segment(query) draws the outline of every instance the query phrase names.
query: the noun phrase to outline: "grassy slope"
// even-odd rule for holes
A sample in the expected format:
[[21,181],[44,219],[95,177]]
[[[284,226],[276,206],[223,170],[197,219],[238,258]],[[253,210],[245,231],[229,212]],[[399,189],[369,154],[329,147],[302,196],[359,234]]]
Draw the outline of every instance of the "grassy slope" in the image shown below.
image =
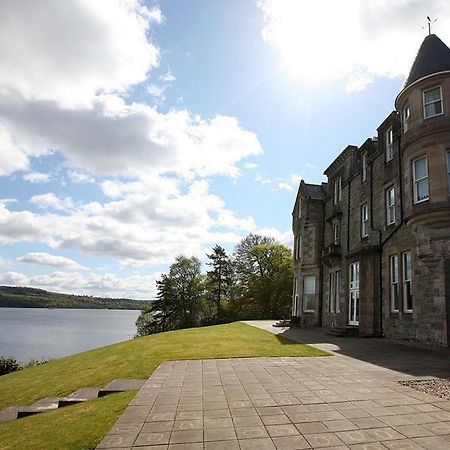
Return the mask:
[[[326,354],[320,350],[279,337],[265,331],[240,323],[176,331],[140,338],[55,360],[43,365],[0,377],[0,409],[12,405],[27,404],[46,396],[66,395],[81,387],[99,387],[116,378],[147,378],[163,360],[264,356],[321,356]],[[121,396],[118,400],[111,399],[111,403],[118,402],[116,408],[108,406],[108,402],[94,400],[85,406],[71,407],[42,415],[0,425],[0,435],[10,437],[11,441],[2,440],[6,446],[1,448],[21,448],[19,444],[24,432],[31,440],[26,449],[53,448],[53,437],[57,435],[67,440],[60,441],[57,448],[93,448],[90,443],[97,443],[127,404],[120,402]],[[80,429],[91,422],[94,416],[96,424],[89,434],[80,433]],[[42,447],[39,438],[42,434],[44,424],[47,447]],[[62,432],[60,423],[66,423]],[[37,442],[36,446],[31,445],[34,438]]]
[[32,416],[12,422],[0,424],[0,450],[80,450],[95,449],[102,436],[106,435],[120,414],[138,391],[131,391],[125,393],[115,394],[74,406],[68,407],[40,415]]

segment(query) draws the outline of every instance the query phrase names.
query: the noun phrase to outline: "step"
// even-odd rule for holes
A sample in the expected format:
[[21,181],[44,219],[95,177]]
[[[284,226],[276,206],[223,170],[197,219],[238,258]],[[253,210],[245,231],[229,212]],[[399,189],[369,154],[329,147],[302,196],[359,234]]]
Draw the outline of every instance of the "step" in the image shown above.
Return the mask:
[[102,397],[109,394],[113,393],[122,392],[130,390],[137,390],[141,389],[147,380],[139,379],[117,379],[107,384],[104,388],[100,389],[98,393],[98,397]]

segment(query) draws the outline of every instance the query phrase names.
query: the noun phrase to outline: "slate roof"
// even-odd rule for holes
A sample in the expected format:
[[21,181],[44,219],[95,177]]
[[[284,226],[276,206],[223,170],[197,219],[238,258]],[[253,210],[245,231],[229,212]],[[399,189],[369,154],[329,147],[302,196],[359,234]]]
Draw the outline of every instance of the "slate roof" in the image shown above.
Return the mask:
[[309,184],[305,183],[305,187],[308,194],[312,200],[322,200],[326,198],[326,192],[324,188],[324,184],[326,188],[326,182],[321,185]]
[[429,34],[424,40],[418,52],[411,69],[408,77],[404,85],[405,88],[421,78],[440,72],[450,70],[450,50],[444,42],[440,38],[433,34]]

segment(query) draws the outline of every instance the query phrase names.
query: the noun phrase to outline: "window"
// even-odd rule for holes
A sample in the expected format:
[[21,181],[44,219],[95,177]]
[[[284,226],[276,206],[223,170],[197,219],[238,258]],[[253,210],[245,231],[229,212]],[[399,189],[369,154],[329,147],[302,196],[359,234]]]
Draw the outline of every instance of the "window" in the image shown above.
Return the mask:
[[425,201],[429,199],[429,188],[428,177],[427,158],[426,156],[413,161],[413,179],[414,199],[414,203],[419,203]]
[[385,137],[386,160],[387,163],[393,159],[393,130],[391,126],[386,132]]
[[303,198],[301,197],[299,198],[298,211],[298,218],[300,219],[302,215],[303,203]]
[[340,313],[340,299],[341,277],[341,273],[339,270],[337,271],[330,272],[330,312],[334,313]]
[[342,193],[341,195],[342,183],[341,176],[339,176],[335,179],[334,184],[334,204],[336,204],[340,202],[341,201]]
[[390,257],[390,290],[391,308],[392,312],[399,312],[399,302],[398,269],[398,255],[394,255]]
[[402,253],[403,280],[403,292],[404,312],[412,312],[413,308],[412,289],[412,275],[411,252],[409,251]]
[[429,118],[443,113],[442,105],[442,101],[441,88],[440,86],[427,90],[423,92],[424,117],[425,118]]
[[339,245],[340,239],[340,225],[339,221],[335,220],[332,225],[333,227],[333,242],[335,245]]
[[316,281],[315,276],[304,276],[303,297],[303,304],[304,312],[315,312],[316,287]]
[[448,187],[448,191],[450,195],[450,151],[448,151],[447,154],[447,169]]
[[361,206],[361,235],[363,238],[368,236],[368,230],[369,226],[368,217],[368,207],[367,203]]
[[365,182],[367,178],[367,154],[365,151],[362,156],[362,182]]
[[389,225],[394,224],[396,220],[395,193],[395,189],[396,188],[392,187],[386,190],[386,219],[387,225]]
[[403,108],[402,116],[403,132],[405,133],[409,130],[410,126],[410,109],[409,105]]
[[295,260],[299,260],[301,256],[302,237],[301,235],[296,235],[294,241],[294,258]]
[[292,313],[294,317],[298,317],[299,315],[299,306],[298,302],[299,298],[298,287],[298,278],[296,277],[294,277],[294,283],[293,302]]

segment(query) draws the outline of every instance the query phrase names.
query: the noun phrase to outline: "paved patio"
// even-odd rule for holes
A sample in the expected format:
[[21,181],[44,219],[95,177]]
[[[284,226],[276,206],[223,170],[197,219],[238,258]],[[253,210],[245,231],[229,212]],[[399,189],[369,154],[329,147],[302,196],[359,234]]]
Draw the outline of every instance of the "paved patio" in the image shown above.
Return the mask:
[[[99,449],[174,450],[221,449],[234,450],[297,449],[314,448],[367,450],[390,449],[450,449],[450,402],[401,385],[396,381],[433,376],[450,376],[450,361],[448,351],[433,352],[398,346],[379,339],[331,338],[325,336],[322,330],[303,330],[289,331],[273,328],[269,331],[286,334],[304,341],[317,341],[314,345],[334,351],[334,356],[309,358],[255,358],[165,362],[155,371],[98,447]],[[270,322],[251,322],[262,328],[272,327]]]

